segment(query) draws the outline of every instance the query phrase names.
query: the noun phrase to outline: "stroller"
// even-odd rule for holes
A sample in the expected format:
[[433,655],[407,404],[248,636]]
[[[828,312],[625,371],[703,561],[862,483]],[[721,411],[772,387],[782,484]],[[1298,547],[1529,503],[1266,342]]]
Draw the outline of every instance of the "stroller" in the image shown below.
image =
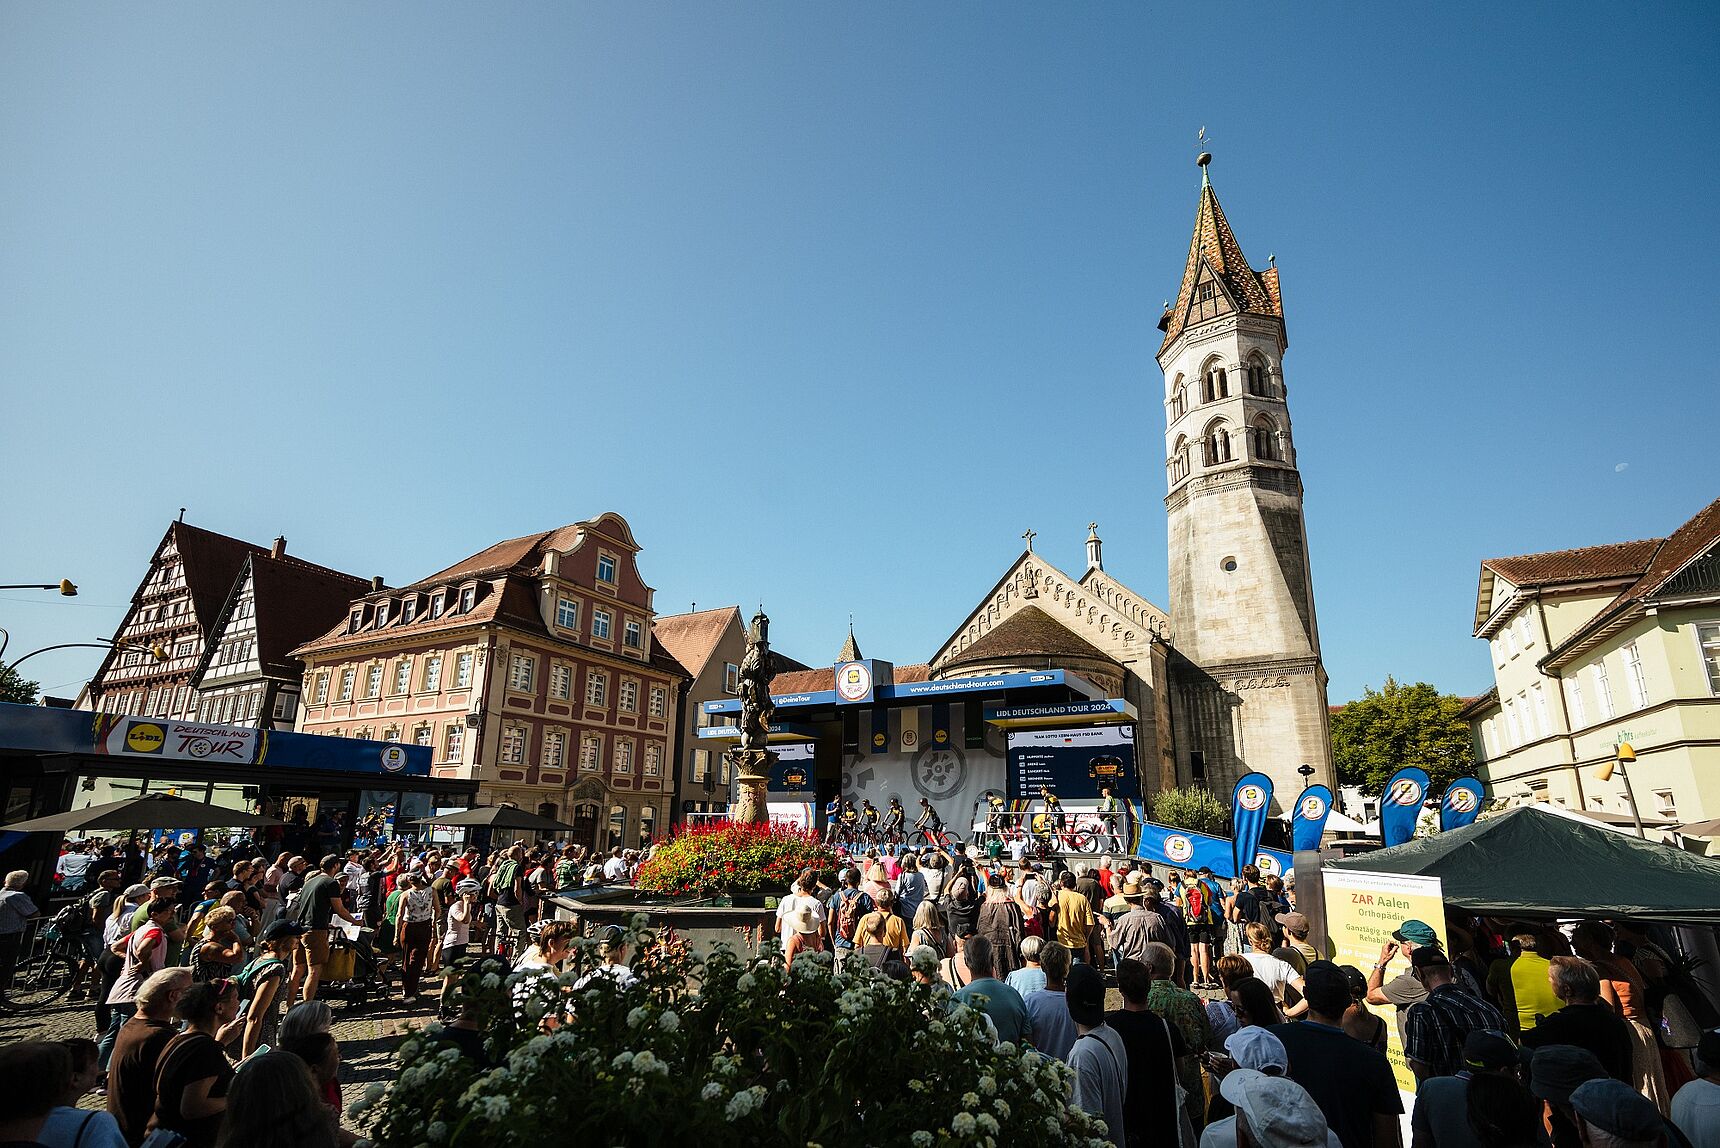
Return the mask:
[[366,1006],[373,1000],[385,1000],[389,997],[390,962],[377,954],[374,944],[375,929],[360,928],[355,938],[349,938],[336,929],[331,936],[331,951],[317,989],[318,999],[337,1000],[355,1008]]

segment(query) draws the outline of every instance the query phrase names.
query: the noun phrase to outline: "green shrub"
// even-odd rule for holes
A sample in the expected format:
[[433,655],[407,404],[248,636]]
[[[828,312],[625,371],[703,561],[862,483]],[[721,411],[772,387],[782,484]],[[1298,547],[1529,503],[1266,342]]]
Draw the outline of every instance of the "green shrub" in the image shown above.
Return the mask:
[[1198,786],[1166,789],[1151,799],[1149,818],[1155,823],[1197,832],[1222,836],[1229,833],[1229,807],[1208,789]]

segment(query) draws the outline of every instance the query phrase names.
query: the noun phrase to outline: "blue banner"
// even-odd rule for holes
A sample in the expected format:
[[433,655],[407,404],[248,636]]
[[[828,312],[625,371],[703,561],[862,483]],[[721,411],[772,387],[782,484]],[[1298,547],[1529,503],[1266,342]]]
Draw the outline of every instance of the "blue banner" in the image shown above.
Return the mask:
[[1298,852],[1319,849],[1324,825],[1332,808],[1333,792],[1325,785],[1315,784],[1304,789],[1297,803],[1292,825],[1293,849]]
[[1233,791],[1232,809],[1233,855],[1233,873],[1240,872],[1244,864],[1252,864],[1269,813],[1274,783],[1266,774],[1252,771],[1239,779]]
[[882,707],[875,707],[870,710],[871,735],[868,739],[868,754],[889,754],[891,750],[891,739],[889,727],[889,710]]
[[1453,781],[1447,786],[1441,802],[1440,825],[1442,832],[1458,829],[1472,824],[1477,818],[1482,806],[1484,790],[1483,784],[1476,777],[1464,777]]
[[1429,790],[1430,782],[1428,774],[1419,767],[1407,766],[1398,770],[1388,781],[1381,802],[1381,829],[1384,846],[1391,847],[1406,842],[1414,836],[1416,825]]
[[[1234,861],[1233,842],[1224,838],[1166,826],[1143,822],[1139,828],[1136,856],[1153,863],[1191,870],[1207,867],[1218,877],[1228,879],[1239,875]],[[1278,850],[1258,849],[1250,860],[1266,875],[1284,875],[1292,869],[1292,855]]]

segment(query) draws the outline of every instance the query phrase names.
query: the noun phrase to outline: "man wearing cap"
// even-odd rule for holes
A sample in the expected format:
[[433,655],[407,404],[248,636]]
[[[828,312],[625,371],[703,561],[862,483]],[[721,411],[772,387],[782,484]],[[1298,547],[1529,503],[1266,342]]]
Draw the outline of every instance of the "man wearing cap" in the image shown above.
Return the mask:
[[1102,974],[1090,965],[1077,965],[1070,972],[1066,986],[1066,1000],[1069,1013],[1076,1026],[1077,1035],[1068,1055],[1068,1064],[1074,1071],[1073,1102],[1084,1111],[1105,1120],[1107,1141],[1120,1148],[1128,1143],[1124,1114],[1124,1101],[1129,1074],[1127,1049],[1121,1036],[1107,1024],[1104,1008],[1105,987]]
[[1437,933],[1431,926],[1421,920],[1409,919],[1393,935],[1393,939],[1382,946],[1379,957],[1369,973],[1366,1003],[1376,1005],[1393,1005],[1396,1009],[1396,1017],[1401,1045],[1405,1038],[1405,1014],[1408,1007],[1426,1000],[1427,989],[1407,970],[1387,982],[1384,975],[1392,960],[1400,953],[1409,958],[1417,948],[1439,945]]
[[1572,1091],[1587,1081],[1607,1078],[1606,1070],[1589,1050],[1570,1045],[1547,1045],[1534,1051],[1530,1066],[1530,1093],[1544,1102],[1544,1124],[1550,1133],[1553,1148],[1583,1148],[1570,1102]]
[[[1338,1148],[1341,1142],[1311,1095],[1295,1081],[1249,1069],[1238,1069],[1226,1074],[1220,1087],[1221,1095],[1235,1107],[1233,1144],[1240,1148]],[[1207,1148],[1208,1140],[1203,1134],[1201,1148]]]
[[1469,1033],[1464,1042],[1462,1053],[1462,1067],[1453,1075],[1435,1076],[1422,1080],[1418,1089],[1412,1117],[1412,1148],[1484,1148],[1467,1118],[1469,1081],[1476,1074],[1489,1073],[1516,1079],[1522,1060],[1518,1048],[1502,1030],[1477,1030]]
[[1671,1107],[1672,1121],[1689,1140],[1694,1148],[1720,1148],[1720,1029],[1712,1029],[1701,1033],[1697,1050],[1698,1068],[1702,1076],[1685,1084],[1674,1097]]
[[1651,1148],[1672,1142],[1668,1126],[1653,1103],[1629,1085],[1614,1079],[1587,1081],[1571,1092],[1571,1103],[1582,1142],[1595,1148]]
[[1296,911],[1275,914],[1275,922],[1282,927],[1285,941],[1285,947],[1292,949],[1301,955],[1303,968],[1310,963],[1323,957],[1308,940],[1312,925],[1306,915]]
[[1270,1031],[1282,1041],[1289,1055],[1291,1077],[1309,1092],[1344,1148],[1390,1148],[1399,1142],[1398,1120],[1403,1108],[1391,1066],[1384,1054],[1349,1036],[1343,1027],[1343,1018],[1352,1001],[1348,981],[1340,968],[1329,960],[1311,962],[1303,978],[1302,990],[1308,1013],[1303,1019],[1270,1027]]
[[1498,1009],[1455,983],[1453,967],[1441,949],[1423,946],[1411,954],[1411,973],[1427,991],[1426,999],[1404,1010],[1404,1055],[1418,1082],[1432,1077],[1453,1076],[1463,1068],[1465,1042],[1471,1033],[1486,1030],[1503,1030],[1505,1022]]

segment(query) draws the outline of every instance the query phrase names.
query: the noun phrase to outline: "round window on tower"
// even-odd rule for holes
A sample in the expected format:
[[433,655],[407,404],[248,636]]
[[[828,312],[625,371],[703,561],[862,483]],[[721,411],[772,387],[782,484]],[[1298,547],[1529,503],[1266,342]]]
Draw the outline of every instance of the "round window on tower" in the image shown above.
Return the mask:
[[1221,570],[1228,573],[1237,571],[1238,564],[1235,556],[1226,556],[1220,562],[1220,566]]

